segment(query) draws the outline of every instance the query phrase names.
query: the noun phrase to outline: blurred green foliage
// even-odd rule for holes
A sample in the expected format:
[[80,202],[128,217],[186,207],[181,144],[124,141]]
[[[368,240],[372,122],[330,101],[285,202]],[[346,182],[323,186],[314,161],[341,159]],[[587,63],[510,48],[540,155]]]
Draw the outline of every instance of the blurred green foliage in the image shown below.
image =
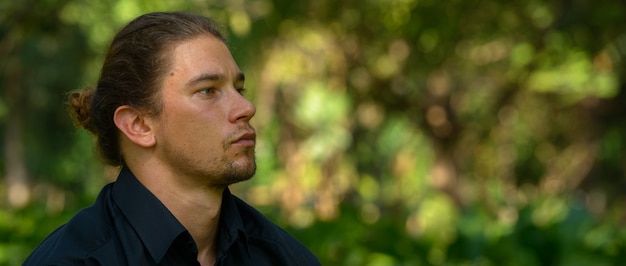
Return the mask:
[[626,260],[625,198],[626,176],[626,86],[624,62],[626,51],[626,5],[622,0],[441,1],[427,0],[349,1],[223,0],[211,1],[27,0],[0,2],[0,134],[2,151],[0,197],[0,264],[18,265],[48,233],[93,201],[101,186],[115,178],[115,171],[100,164],[93,155],[93,140],[86,132],[74,129],[63,104],[66,93],[95,83],[105,50],[114,33],[134,16],[153,10],[188,10],[211,16],[226,27],[233,56],[246,73],[250,99],[258,106],[253,123],[259,133],[257,177],[248,182],[235,185],[233,190],[297,236],[318,255],[324,265],[618,265]]

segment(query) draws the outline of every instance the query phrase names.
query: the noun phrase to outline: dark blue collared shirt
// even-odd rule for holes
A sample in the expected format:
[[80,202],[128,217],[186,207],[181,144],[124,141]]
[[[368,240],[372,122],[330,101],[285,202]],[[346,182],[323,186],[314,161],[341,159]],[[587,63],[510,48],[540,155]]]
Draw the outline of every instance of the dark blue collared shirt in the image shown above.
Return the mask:
[[[118,177],[117,181],[104,187],[93,205],[79,212],[66,224],[57,229],[42,242],[25,261],[24,265],[199,265],[197,261],[197,247],[190,234],[161,202],[135,178],[128,168],[123,168]],[[317,258],[304,246],[289,234],[246,203],[233,195],[226,189],[223,194],[219,227],[216,265],[319,265]]]

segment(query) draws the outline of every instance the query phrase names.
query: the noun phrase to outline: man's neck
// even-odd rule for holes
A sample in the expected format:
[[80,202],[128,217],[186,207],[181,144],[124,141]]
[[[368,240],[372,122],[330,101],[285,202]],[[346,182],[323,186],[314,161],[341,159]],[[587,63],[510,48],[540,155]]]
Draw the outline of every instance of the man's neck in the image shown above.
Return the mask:
[[161,201],[176,218],[189,232],[193,238],[198,248],[198,261],[203,265],[213,265],[216,258],[216,246],[222,195],[225,187],[194,186],[181,180],[181,176],[175,176],[164,171],[154,172],[152,168],[142,168],[138,169],[131,169],[139,181]]

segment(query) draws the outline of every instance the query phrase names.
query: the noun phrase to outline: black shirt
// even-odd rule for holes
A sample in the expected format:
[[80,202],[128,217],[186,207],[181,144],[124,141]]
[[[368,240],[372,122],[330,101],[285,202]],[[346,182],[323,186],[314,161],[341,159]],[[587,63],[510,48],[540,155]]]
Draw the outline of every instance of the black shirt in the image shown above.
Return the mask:
[[[57,229],[42,242],[25,261],[24,265],[198,265],[196,244],[186,229],[157,198],[138,181],[128,168],[123,168],[118,177],[117,181],[104,187],[93,205],[79,212],[66,224]],[[227,188],[223,194],[217,243],[216,265],[319,265],[317,258],[305,247],[288,233],[276,225],[256,210],[232,194]]]

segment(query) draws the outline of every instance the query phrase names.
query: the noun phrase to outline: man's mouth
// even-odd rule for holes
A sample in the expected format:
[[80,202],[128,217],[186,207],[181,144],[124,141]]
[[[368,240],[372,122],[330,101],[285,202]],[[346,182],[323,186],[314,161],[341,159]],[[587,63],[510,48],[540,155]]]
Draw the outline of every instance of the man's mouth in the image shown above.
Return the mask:
[[243,146],[247,147],[251,147],[255,146],[256,140],[256,133],[253,131],[247,131],[235,139],[232,143],[235,145]]

